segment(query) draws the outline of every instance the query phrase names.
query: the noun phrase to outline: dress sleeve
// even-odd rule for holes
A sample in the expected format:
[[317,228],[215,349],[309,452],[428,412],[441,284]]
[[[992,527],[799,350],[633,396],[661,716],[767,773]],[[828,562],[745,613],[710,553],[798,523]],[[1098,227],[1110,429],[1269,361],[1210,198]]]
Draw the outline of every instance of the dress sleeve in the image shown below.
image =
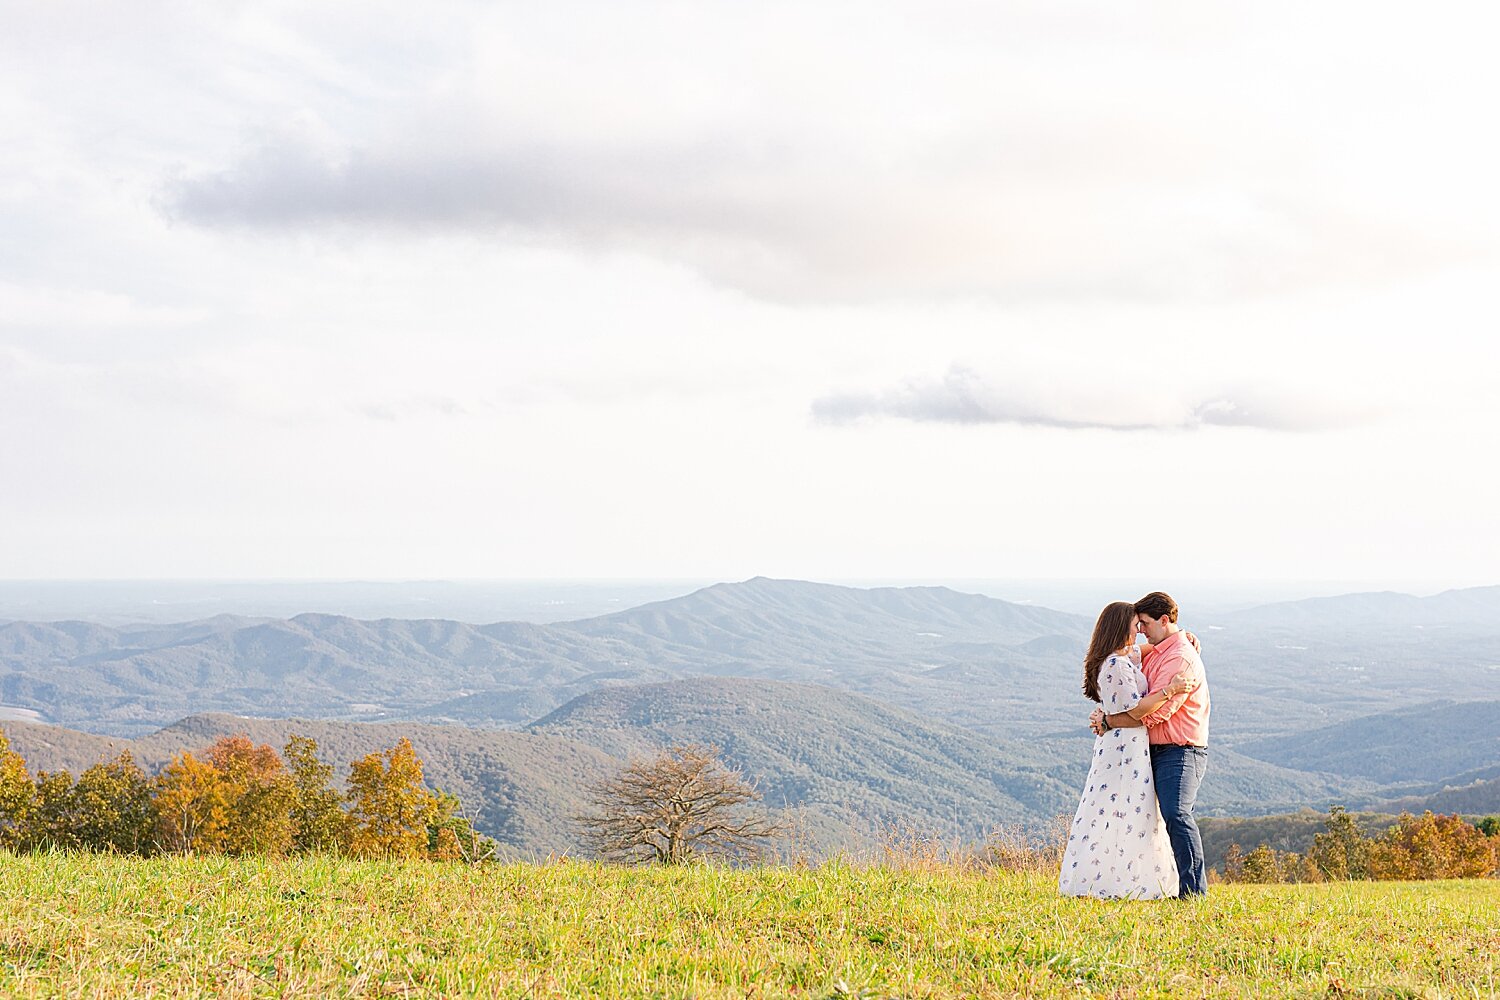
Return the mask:
[[1129,660],[1121,657],[1111,656],[1105,661],[1100,670],[1099,687],[1103,710],[1111,715],[1127,712],[1138,704],[1142,696],[1137,683],[1136,672]]

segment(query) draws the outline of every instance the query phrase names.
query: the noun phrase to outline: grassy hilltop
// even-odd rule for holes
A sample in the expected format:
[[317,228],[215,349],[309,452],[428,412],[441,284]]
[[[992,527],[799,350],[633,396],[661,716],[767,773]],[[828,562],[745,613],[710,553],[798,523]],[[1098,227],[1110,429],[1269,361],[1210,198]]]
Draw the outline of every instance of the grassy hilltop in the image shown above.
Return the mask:
[[1217,887],[1205,903],[1112,903],[1058,898],[1051,876],[871,867],[622,869],[581,862],[476,867],[351,861],[339,859],[120,858],[101,855],[0,856],[0,996],[237,996],[773,997],[1238,996],[1288,995],[1489,997],[1500,993],[1500,886],[1493,882],[1385,883]]

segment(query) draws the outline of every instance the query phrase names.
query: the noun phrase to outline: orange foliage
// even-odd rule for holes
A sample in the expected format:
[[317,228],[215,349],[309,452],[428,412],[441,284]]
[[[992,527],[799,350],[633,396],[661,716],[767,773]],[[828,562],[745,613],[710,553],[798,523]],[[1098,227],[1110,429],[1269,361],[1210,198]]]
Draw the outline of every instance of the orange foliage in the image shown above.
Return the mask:
[[229,780],[239,782],[271,780],[285,772],[283,762],[275,750],[268,745],[257,746],[245,735],[238,734],[220,738],[204,752],[209,761]]
[[1477,828],[1456,815],[1442,816],[1429,811],[1418,817],[1403,813],[1397,824],[1372,845],[1370,856],[1370,874],[1372,878],[1386,880],[1409,880],[1489,877],[1497,872],[1496,839],[1487,837]]

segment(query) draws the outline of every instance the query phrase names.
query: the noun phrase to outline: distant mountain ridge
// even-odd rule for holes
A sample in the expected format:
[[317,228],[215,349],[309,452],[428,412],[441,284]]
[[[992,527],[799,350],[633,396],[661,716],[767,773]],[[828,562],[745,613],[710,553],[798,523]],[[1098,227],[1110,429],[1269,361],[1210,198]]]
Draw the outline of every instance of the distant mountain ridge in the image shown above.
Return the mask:
[[[512,622],[475,625],[437,619],[358,619],[318,613],[271,619],[222,616],[176,625],[101,626],[84,622],[16,622],[0,625],[0,708],[78,729],[146,738],[183,718],[225,712],[241,716],[518,730],[586,740],[613,753],[730,724],[693,691],[750,705],[759,694],[733,679],[815,686],[808,705],[828,709],[818,727],[838,729],[842,713],[875,714],[888,729],[943,744],[950,760],[971,759],[975,739],[1001,754],[1012,774],[1071,784],[1082,759],[1088,704],[1080,694],[1081,662],[1091,622],[1088,618],[936,587],[855,588],[759,577],[592,618],[546,625]],[[1500,587],[1448,592],[1426,598],[1387,594],[1318,598],[1206,618],[1185,607],[1183,622],[1202,636],[1214,697],[1212,777],[1205,789],[1205,807],[1256,810],[1439,794],[1495,777],[1483,772],[1492,744],[1457,731],[1443,712],[1487,714],[1488,709],[1439,709],[1427,703],[1490,700],[1500,668]],[[791,773],[822,759],[815,737],[788,733],[781,749],[746,750],[748,760],[774,762]],[[630,726],[621,704],[697,705],[678,721]],[[944,787],[966,788],[961,767],[922,757],[913,744],[912,768]],[[1016,804],[1039,810],[1045,801],[1001,784],[983,810],[1002,816]],[[829,688],[879,704],[879,709],[826,705]],[[870,773],[891,775],[897,749],[883,745]],[[888,812],[875,792],[849,795]],[[909,786],[891,801],[923,802]],[[597,721],[606,708],[617,716],[609,726]]]
[[50,722],[122,733],[145,733],[186,715],[210,710],[269,716],[293,714],[371,721],[381,718],[503,726],[516,726],[595,687],[704,675],[741,675],[833,683],[892,699],[893,677],[973,659],[977,648],[992,658],[1037,659],[1017,646],[1050,634],[1080,644],[1089,624],[1080,617],[939,588],[885,588],[870,590],[758,578],[739,584],[721,584],[678,598],[596,618],[552,625],[509,622],[478,626],[436,619],[367,621],[315,613],[278,621],[222,617],[175,626],[106,627],[82,622],[12,623],[0,627],[0,703],[38,711]]
[[1318,597],[1260,605],[1226,617],[1237,620],[1264,621],[1279,616],[1287,616],[1300,624],[1315,624],[1325,621],[1413,625],[1422,624],[1470,624],[1485,618],[1500,619],[1500,585],[1450,590],[1424,597],[1391,591],[1357,593],[1327,597]]

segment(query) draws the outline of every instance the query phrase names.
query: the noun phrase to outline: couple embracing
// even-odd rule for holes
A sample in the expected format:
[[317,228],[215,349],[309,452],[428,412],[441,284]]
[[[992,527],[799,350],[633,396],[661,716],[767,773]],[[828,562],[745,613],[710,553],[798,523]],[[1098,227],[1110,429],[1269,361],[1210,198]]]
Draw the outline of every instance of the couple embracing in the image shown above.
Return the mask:
[[1178,606],[1166,593],[1155,592],[1134,603],[1110,603],[1098,617],[1084,667],[1084,694],[1100,704],[1089,720],[1097,738],[1079,808],[1072,823],[1059,882],[1062,894],[1108,898],[1190,898],[1207,892],[1203,850],[1192,807],[1207,764],[1209,691],[1196,637],[1178,628]]

